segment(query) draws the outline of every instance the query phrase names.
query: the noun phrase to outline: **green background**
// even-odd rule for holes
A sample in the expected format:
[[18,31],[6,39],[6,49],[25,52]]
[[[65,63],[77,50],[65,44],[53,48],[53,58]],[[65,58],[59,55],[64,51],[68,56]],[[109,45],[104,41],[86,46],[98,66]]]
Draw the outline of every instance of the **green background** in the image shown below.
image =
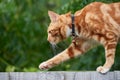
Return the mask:
[[[0,0],[0,71],[3,72],[16,71],[25,72],[30,71],[28,72],[35,71],[40,71],[38,67],[40,63],[51,58],[68,47],[70,43],[69,39],[59,43],[57,46],[58,46],[54,51],[51,47],[51,46],[47,40],[47,28],[50,22],[50,20],[48,16],[48,10],[51,10],[57,12],[55,13],[63,14],[70,11],[73,13],[78,10],[82,8],[86,5],[92,2],[99,1],[107,3],[116,2],[120,2],[120,0]],[[95,71],[98,66],[104,64],[105,60],[104,48],[101,46],[99,46],[89,51],[84,55],[80,57],[75,58],[65,62],[49,70],[50,71],[88,71],[93,70]],[[120,70],[120,44],[118,44],[116,52],[115,64],[113,66],[111,70]]]

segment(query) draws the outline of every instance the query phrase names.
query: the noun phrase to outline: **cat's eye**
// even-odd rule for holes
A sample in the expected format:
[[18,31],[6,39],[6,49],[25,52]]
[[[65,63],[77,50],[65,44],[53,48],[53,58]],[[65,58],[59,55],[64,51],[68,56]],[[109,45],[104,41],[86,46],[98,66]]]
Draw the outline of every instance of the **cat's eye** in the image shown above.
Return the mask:
[[58,30],[51,30],[47,32],[53,36],[59,37],[59,35]]

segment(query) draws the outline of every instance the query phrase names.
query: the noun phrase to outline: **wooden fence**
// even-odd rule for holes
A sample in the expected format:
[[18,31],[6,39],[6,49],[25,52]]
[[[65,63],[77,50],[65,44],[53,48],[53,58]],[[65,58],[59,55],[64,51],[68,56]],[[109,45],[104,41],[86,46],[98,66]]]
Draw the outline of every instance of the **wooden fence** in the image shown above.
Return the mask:
[[97,72],[93,71],[83,72],[72,72],[58,71],[59,72],[55,71],[57,72],[51,71],[53,72],[0,72],[0,80],[120,80],[120,71],[109,72],[106,74],[101,74]]

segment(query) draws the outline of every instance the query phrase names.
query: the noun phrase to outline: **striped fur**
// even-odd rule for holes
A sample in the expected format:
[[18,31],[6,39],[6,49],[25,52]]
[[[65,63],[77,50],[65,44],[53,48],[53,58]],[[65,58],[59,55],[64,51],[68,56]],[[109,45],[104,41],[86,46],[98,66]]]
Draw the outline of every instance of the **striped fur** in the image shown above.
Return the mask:
[[[120,37],[120,2],[116,3],[107,4],[99,2],[94,2],[90,4],[89,4],[81,10],[78,11],[74,14],[75,18],[75,31],[78,36],[74,38],[70,46],[65,50],[56,56],[51,59],[40,64],[40,69],[46,69],[51,68],[56,65],[60,64],[62,62],[74,57],[82,54],[89,50],[92,47],[97,44],[98,46],[98,43],[103,45],[105,49],[106,62],[105,63],[103,66],[99,66],[97,69],[97,71],[101,73],[105,73],[108,72],[114,63],[115,52],[117,43]],[[71,36],[71,25],[72,23],[71,18],[71,14],[70,12],[65,14],[59,15],[51,11],[48,12],[51,20],[51,22],[48,28],[48,41],[52,44],[56,44],[61,41],[67,38],[67,37]]]

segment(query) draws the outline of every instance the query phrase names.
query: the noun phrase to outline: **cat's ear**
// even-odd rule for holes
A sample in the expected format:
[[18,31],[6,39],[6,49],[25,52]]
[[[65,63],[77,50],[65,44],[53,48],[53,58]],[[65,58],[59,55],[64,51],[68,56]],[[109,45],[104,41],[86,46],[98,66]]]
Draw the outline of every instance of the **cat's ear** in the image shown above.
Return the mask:
[[71,11],[65,14],[67,18],[68,17],[71,16]]
[[59,16],[60,15],[52,11],[48,11],[48,14],[50,18],[51,22],[55,22]]

